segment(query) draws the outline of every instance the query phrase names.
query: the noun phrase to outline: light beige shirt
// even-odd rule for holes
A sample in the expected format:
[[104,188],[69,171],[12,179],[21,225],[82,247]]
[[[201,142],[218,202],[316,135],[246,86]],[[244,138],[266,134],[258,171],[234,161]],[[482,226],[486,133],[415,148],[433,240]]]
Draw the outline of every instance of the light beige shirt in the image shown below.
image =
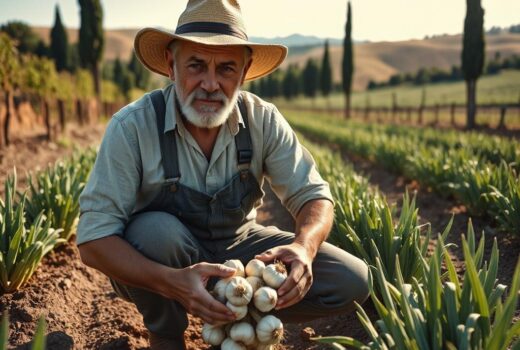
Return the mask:
[[[81,215],[77,231],[77,244],[116,234],[121,236],[131,214],[146,207],[160,191],[164,178],[155,112],[148,93],[138,100],[126,106],[114,115],[108,125],[90,178],[80,198]],[[310,153],[301,146],[289,125],[275,106],[248,92],[241,92],[247,108],[253,155],[250,170],[261,186],[266,178],[273,190],[294,217],[308,200],[323,198],[333,201],[328,184],[319,176]],[[181,175],[180,183],[198,191],[212,195],[227,184],[237,172],[237,157],[234,139],[243,120],[238,107],[233,110],[225,125],[221,126],[210,160],[206,158],[195,140],[185,127],[181,116],[176,113],[174,83],[163,89],[166,105],[165,132],[176,129],[179,167]],[[247,217],[256,218],[256,208]],[[261,205],[261,200],[254,207]]]

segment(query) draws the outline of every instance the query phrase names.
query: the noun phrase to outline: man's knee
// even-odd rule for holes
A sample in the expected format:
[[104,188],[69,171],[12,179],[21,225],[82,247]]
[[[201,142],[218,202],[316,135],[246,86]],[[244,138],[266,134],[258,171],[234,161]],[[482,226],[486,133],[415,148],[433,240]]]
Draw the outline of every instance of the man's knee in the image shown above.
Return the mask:
[[366,263],[362,260],[332,245],[325,243],[325,250],[329,256],[333,256],[331,263],[327,265],[330,270],[327,274],[328,284],[332,289],[329,301],[330,307],[340,313],[351,311],[354,307],[354,302],[361,304],[369,297],[369,269]]
[[144,255],[153,260],[169,266],[182,267],[190,265],[197,262],[200,259],[198,246],[195,239],[187,228],[174,216],[166,212],[154,211],[156,212],[146,212],[138,214],[132,217],[127,226],[124,233],[124,237],[130,244]]

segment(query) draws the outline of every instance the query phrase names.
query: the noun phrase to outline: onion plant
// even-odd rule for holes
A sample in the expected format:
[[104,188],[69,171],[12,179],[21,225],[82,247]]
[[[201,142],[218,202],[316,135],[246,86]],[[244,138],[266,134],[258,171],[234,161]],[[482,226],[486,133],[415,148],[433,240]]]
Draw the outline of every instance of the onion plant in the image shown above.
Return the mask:
[[[45,319],[42,315],[39,319],[36,331],[33,339],[32,344],[31,350],[45,350],[46,335],[46,324]],[[0,323],[0,350],[8,350],[8,337],[9,331],[8,327],[9,319],[7,312],[5,312]]]
[[[395,223],[393,218],[395,207],[388,205],[384,197],[376,190],[370,187],[367,179],[355,174],[353,169],[345,165],[340,157],[321,147],[305,142],[306,147],[316,156],[318,166],[322,175],[329,183],[335,202],[335,215],[334,226],[329,238],[330,242],[362,259],[371,266],[375,266],[377,259],[381,260],[385,277],[392,282],[396,279],[395,262],[395,256],[399,256],[401,267],[401,273],[405,281],[409,282],[414,276],[420,279],[421,261],[427,252],[431,229],[429,225],[420,226],[418,220],[418,211],[415,206],[415,198],[411,199],[408,193],[404,194],[400,215]],[[442,234],[446,235],[450,229],[451,223]],[[425,235],[424,239],[420,238],[423,228]]]
[[50,223],[42,212],[38,213],[28,228],[26,225],[24,212],[27,201],[25,193],[21,194],[19,202],[15,203],[16,185],[16,172],[15,175],[8,178],[5,184],[5,200],[0,200],[0,294],[14,291],[21,287],[31,276],[36,269],[41,259],[59,243],[63,241],[59,238],[61,229],[56,230],[50,227]]
[[79,216],[79,197],[84,187],[93,164],[95,157],[95,153],[89,150],[84,153],[74,155],[69,159],[63,162],[58,162],[53,166],[35,175],[29,174],[28,178],[30,195],[30,200],[26,205],[26,210],[28,221],[33,222],[39,213],[43,211],[50,223],[51,227],[58,229],[62,229],[61,233],[61,237],[68,241],[75,230]]
[[[495,239],[489,262],[484,262],[484,237],[476,244],[474,232],[470,222],[467,233],[467,240],[463,235],[462,242],[465,270],[462,279],[457,275],[456,268],[451,260],[448,249],[443,243],[441,235],[432,258],[421,260],[423,277],[422,282],[414,277],[410,284],[404,281],[401,272],[400,259],[396,259],[397,283],[388,280],[382,271],[382,261],[377,257],[376,266],[372,271],[371,297],[380,318],[374,325],[360,305],[357,305],[357,315],[371,340],[367,345],[349,337],[331,337],[315,338],[318,342],[331,343],[338,349],[344,349],[343,344],[359,349],[477,349],[499,350],[510,348],[516,349],[520,348],[520,320],[513,320],[518,301],[520,286],[520,259],[517,264],[511,286],[506,298],[507,286],[497,283],[499,253]],[[379,284],[380,298],[373,284]]]

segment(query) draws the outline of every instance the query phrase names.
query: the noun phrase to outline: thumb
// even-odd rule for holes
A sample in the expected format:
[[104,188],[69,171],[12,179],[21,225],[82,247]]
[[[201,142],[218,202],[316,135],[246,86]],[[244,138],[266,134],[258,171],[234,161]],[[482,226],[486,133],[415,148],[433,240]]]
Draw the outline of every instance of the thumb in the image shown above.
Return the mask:
[[272,251],[271,249],[266,251],[261,254],[255,256],[255,258],[264,262],[268,262],[273,260],[275,256],[273,250]]
[[236,271],[236,269],[227,266],[222,264],[208,264],[204,264],[202,268],[202,272],[207,275],[210,276],[226,277],[230,277],[234,275]]

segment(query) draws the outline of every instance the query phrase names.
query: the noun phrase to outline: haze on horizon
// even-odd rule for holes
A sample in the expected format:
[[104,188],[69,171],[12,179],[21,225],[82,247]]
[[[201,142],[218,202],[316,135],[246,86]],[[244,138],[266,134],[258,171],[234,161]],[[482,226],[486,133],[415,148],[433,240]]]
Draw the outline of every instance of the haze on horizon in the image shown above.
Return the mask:
[[[425,35],[456,34],[462,32],[466,6],[466,0],[393,0],[392,2],[383,0],[352,0],[353,20],[353,36],[354,40],[387,41],[394,41],[410,39],[422,39]],[[316,6],[316,0],[241,0],[241,5],[249,36],[256,36],[269,38],[294,34],[313,35],[324,38],[343,38],[344,28],[347,0],[326,0],[322,2],[323,6]],[[185,7],[186,1],[147,0],[145,10],[141,1],[124,2],[120,0],[102,0],[104,11],[104,29],[155,27],[161,27],[171,30],[175,28],[177,19]],[[79,28],[79,6],[77,0],[0,0],[0,24],[13,20],[21,20],[33,26],[52,26],[54,19],[54,5],[59,4],[64,25],[73,28]],[[485,11],[485,19],[484,24],[486,29],[496,26],[505,27],[520,23],[520,0],[481,0]]]

